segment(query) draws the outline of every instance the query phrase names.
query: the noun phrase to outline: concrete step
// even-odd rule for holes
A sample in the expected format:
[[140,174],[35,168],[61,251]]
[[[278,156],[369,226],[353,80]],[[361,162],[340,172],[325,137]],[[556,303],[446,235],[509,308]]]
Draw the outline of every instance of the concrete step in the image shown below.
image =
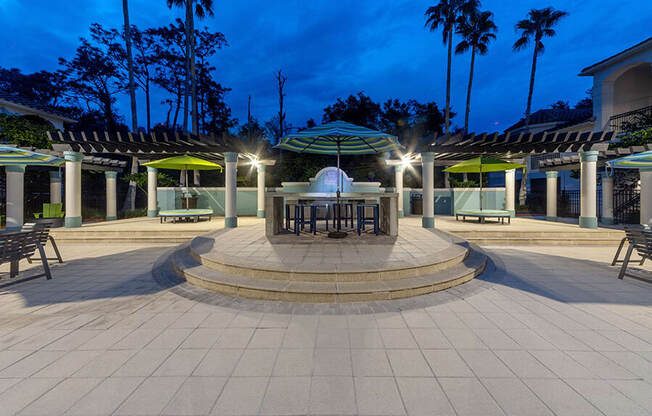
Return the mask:
[[604,237],[598,236],[590,238],[584,237],[568,237],[564,238],[554,237],[483,237],[465,237],[465,239],[471,243],[482,245],[503,245],[507,246],[530,245],[544,245],[567,246],[589,246],[594,245],[598,246],[603,245],[618,245],[622,238]]
[[57,242],[97,242],[118,243],[122,242],[163,243],[180,243],[188,241],[197,236],[197,231],[180,231],[176,232],[164,231],[100,231],[72,230],[62,229],[52,229],[51,234]]
[[352,281],[340,282],[269,279],[267,278],[235,275],[207,267],[192,256],[189,250],[185,248],[177,251],[172,255],[171,261],[174,272],[192,284],[221,293],[259,299],[307,302],[344,302],[394,299],[424,294],[446,289],[473,279],[484,270],[487,260],[486,256],[476,250],[470,250],[462,262],[442,270],[422,276],[383,280]]
[[384,263],[363,265],[354,263],[346,264],[313,264],[293,265],[280,262],[255,262],[245,257],[227,256],[213,249],[216,237],[204,236],[193,239],[190,243],[189,253],[195,261],[210,269],[230,275],[272,280],[323,282],[354,282],[398,279],[423,276],[450,268],[462,262],[467,256],[469,251],[467,243],[455,238],[458,244],[452,244],[448,247],[435,253],[432,257],[425,257],[409,262],[392,261],[391,264]]

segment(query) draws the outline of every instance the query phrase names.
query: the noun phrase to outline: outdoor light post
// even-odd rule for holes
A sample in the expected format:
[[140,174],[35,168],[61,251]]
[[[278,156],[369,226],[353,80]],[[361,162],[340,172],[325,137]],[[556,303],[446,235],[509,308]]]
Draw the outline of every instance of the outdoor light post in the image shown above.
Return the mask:
[[58,168],[57,170],[49,170],[50,184],[50,203],[57,204],[62,202],[62,188],[61,190],[62,182],[62,176],[61,172]]

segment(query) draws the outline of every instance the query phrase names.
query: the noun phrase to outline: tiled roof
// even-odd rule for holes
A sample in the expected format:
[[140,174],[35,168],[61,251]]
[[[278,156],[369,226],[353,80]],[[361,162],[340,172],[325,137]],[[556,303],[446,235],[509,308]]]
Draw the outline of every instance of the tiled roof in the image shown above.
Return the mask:
[[[544,110],[539,110],[531,114],[530,119],[530,126],[534,125],[554,122],[558,122],[561,124],[567,125],[579,123],[589,119],[593,116],[592,109],[542,109]],[[523,117],[520,121],[506,129],[506,131],[511,131],[524,126],[526,121]]]
[[4,101],[30,108],[42,113],[46,113],[52,116],[58,117],[64,120],[64,121],[73,122],[75,121],[60,111],[54,109],[49,106],[41,104],[7,92],[0,91],[0,101]]

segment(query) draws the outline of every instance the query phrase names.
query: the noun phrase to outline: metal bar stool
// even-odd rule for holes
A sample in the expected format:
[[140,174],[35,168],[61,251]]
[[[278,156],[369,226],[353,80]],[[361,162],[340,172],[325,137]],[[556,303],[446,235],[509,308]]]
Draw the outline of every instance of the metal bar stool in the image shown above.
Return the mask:
[[[349,220],[352,228],[354,226],[353,203],[347,202],[342,202],[338,203],[333,203],[333,227],[336,228],[336,221],[339,220],[340,222],[340,229],[341,227],[341,220],[344,219],[345,227],[349,227]],[[342,214],[342,207],[344,212]]]
[[[358,204],[357,207],[357,231],[358,235],[361,235],[361,230],[364,230],[364,225],[373,225],[374,234],[379,235],[379,204]],[[372,208],[372,216],[368,217],[366,215],[366,208]]]
[[[329,224],[330,210],[330,205],[326,203],[314,203],[309,207],[311,208],[310,219],[310,229],[314,235],[316,235],[317,227],[317,221],[321,220],[325,221],[326,227],[326,232],[329,228],[328,222]],[[320,209],[325,209],[325,213],[323,215],[319,215]]]
[[297,205],[294,203],[287,203],[285,206],[285,220],[286,230],[290,231],[294,231],[291,227],[291,221],[295,218],[290,215],[294,211],[294,207]]
[[305,215],[305,209],[310,207],[309,205],[303,204],[295,204],[294,226],[294,230],[297,236],[299,236],[301,231],[305,229],[305,224],[311,224],[310,219],[306,220]]

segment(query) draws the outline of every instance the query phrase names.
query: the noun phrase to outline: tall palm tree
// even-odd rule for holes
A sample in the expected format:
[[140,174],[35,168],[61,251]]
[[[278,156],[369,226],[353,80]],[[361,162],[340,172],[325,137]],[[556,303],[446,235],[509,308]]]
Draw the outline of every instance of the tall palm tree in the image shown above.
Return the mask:
[[[515,26],[515,31],[520,32],[520,36],[513,46],[513,51],[519,51],[525,49],[533,39],[534,46],[529,87],[525,118],[525,128],[527,129],[529,125],[531,112],[531,106],[537,61],[537,57],[544,53],[544,45],[541,40],[545,37],[554,37],[556,33],[553,27],[558,23],[560,19],[568,15],[568,12],[556,10],[552,7],[548,7],[543,9],[531,9],[528,13],[528,18],[519,21]],[[524,168],[519,193],[519,204],[524,205],[526,201],[527,185],[527,173]]]
[[[123,0],[124,36],[125,39],[128,67],[129,92],[131,105],[132,125],[132,131],[136,132],[138,128],[136,99],[134,73],[134,65],[132,51],[132,45],[131,30],[128,7],[128,0]],[[124,204],[124,209],[135,210],[136,185],[135,181],[130,181]],[[131,173],[134,174],[138,172],[138,162],[136,157],[132,157],[131,169]]]
[[457,22],[460,16],[473,12],[479,7],[479,0],[440,0],[438,4],[430,7],[425,11],[426,21],[425,25],[430,31],[434,31],[441,27],[442,28],[443,42],[448,48],[446,88],[445,127],[445,133],[448,134],[450,123],[450,94],[452,50],[452,37],[453,33],[456,29]]
[[183,128],[184,132],[188,132],[188,97],[190,96],[192,100],[192,134],[198,134],[198,124],[199,120],[198,113],[198,108],[197,85],[195,63],[195,55],[194,16],[196,15],[199,19],[203,19],[206,15],[213,16],[213,0],[166,0],[168,7],[176,6],[185,8],[186,51],[186,73],[184,103],[184,109]]
[[493,13],[485,10],[484,12],[472,13],[466,16],[461,16],[458,22],[456,33],[462,36],[463,40],[456,45],[455,54],[461,54],[471,49],[471,53],[470,72],[467,93],[464,132],[468,132],[471,93],[474,70],[474,62],[476,53],[483,55],[487,54],[489,42],[496,38],[495,34],[497,27],[493,21]]
[[531,9],[528,14],[528,18],[519,21],[515,26],[515,30],[521,34],[518,40],[514,43],[513,47],[514,51],[519,51],[525,49],[533,39],[534,43],[534,47],[527,104],[525,126],[529,126],[531,110],[531,104],[537,61],[537,57],[544,53],[544,46],[541,40],[545,37],[553,37],[556,33],[553,27],[558,23],[560,19],[568,15],[568,12],[556,10],[551,7],[541,9]]

